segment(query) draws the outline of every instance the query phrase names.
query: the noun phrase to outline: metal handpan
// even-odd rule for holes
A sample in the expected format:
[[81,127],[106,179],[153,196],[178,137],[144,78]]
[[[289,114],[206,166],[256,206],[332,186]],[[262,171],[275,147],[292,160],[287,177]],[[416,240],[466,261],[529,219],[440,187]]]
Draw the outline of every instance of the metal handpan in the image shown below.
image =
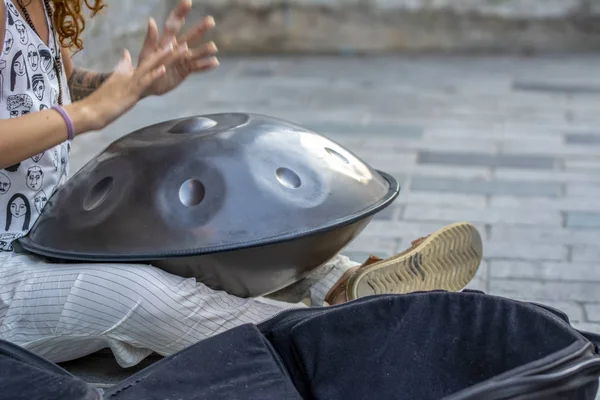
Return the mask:
[[256,114],[224,113],[171,120],[137,130],[114,142],[85,166],[51,197],[42,214],[28,235],[20,240],[20,245],[28,251],[63,261],[110,262],[147,262],[177,275],[196,278],[210,287],[244,297],[262,295],[275,291],[300,279],[333,257],[362,231],[375,214],[390,204],[398,196],[399,184],[391,176],[373,169],[348,150],[323,136],[286,121]]

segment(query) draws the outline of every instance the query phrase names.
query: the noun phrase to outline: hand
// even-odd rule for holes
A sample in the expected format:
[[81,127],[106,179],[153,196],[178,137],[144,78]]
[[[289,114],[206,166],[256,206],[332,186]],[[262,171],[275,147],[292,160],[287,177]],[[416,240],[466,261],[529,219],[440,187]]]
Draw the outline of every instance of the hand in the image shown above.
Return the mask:
[[109,78],[90,96],[78,103],[82,103],[90,116],[88,130],[94,130],[101,129],[118,118],[133,107],[142,97],[144,92],[156,82],[164,77],[168,66],[176,62],[185,56],[186,51],[182,49],[175,51],[171,45],[164,49],[156,52],[146,58],[137,68],[133,67],[129,51],[125,50],[119,63]]
[[[193,46],[211,29],[216,25],[212,17],[207,17],[185,34],[177,37],[192,6],[191,0],[183,0],[169,15],[166,21],[163,34],[159,37],[157,24],[153,18],[149,18],[148,30],[139,58],[139,64],[143,63],[150,56],[171,43],[176,48],[182,48],[187,50],[189,46]],[[196,49],[187,51],[186,55],[168,66],[165,74],[154,82],[144,94],[144,96],[165,94],[180,85],[190,74],[207,71],[216,68],[219,64],[215,56],[217,49],[213,42],[208,42]]]

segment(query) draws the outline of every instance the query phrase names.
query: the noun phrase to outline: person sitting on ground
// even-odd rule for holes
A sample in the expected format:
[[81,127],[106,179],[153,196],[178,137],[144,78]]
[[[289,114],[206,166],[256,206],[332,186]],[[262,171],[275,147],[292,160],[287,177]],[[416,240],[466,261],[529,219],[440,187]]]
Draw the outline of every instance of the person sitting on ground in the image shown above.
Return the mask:
[[[131,109],[143,98],[168,93],[192,75],[212,70],[218,66],[215,43],[210,42],[195,46],[216,23],[208,16],[186,33],[180,34],[185,18],[191,9],[191,0],[184,0],[171,12],[160,35],[156,22],[151,18],[138,62],[134,66],[129,52],[124,50],[120,61],[112,73],[91,72],[74,66],[69,52],[82,48],[81,33],[85,23],[84,10],[88,8],[95,14],[105,7],[102,0],[0,0],[0,84],[0,127],[0,218],[4,223],[0,236],[0,337],[55,362],[77,359],[106,347],[111,348],[119,364],[124,367],[134,366],[153,352],[168,355],[228,329],[248,322],[259,323],[286,309],[303,305],[259,298],[240,298],[209,288],[195,280],[172,275],[150,265],[90,264],[58,264],[19,250],[16,240],[28,233],[51,196],[67,180],[72,137],[104,128]],[[473,226],[463,223],[447,227],[415,243],[405,252],[385,260],[371,259],[362,266],[340,255],[302,282],[308,282],[313,305],[338,304],[369,295],[388,293],[404,293],[417,290],[460,290],[474,277],[481,260],[481,238]]]

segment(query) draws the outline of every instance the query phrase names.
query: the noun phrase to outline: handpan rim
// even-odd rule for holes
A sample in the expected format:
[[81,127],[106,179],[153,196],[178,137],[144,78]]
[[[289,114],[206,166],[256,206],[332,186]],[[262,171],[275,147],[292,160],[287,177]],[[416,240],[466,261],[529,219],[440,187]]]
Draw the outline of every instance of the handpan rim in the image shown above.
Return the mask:
[[17,240],[18,244],[25,250],[32,253],[50,258],[77,261],[100,262],[125,262],[146,261],[178,257],[190,257],[273,245],[309,236],[336,229],[356,222],[374,215],[389,206],[397,197],[401,189],[399,182],[392,176],[380,170],[375,170],[388,182],[389,188],[385,196],[377,202],[358,213],[338,219],[320,227],[287,234],[283,234],[268,238],[225,245],[158,253],[131,253],[126,255],[120,254],[78,253],[79,254],[61,252],[35,243],[26,236]]

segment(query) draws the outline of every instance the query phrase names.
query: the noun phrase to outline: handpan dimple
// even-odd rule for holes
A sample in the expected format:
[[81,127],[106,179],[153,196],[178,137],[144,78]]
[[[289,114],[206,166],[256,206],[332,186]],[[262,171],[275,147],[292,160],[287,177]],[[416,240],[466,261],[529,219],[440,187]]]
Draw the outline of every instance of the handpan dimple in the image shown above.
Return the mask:
[[189,179],[181,185],[179,192],[179,198],[182,204],[191,207],[198,205],[205,197],[205,189],[203,184],[199,180],[195,179]]
[[107,198],[111,191],[113,187],[114,179],[110,176],[102,179],[95,184],[91,189],[88,194],[85,198],[83,202],[83,208],[88,211],[90,211],[97,207]]
[[209,118],[203,117],[193,117],[184,120],[180,122],[171,128],[168,132],[174,134],[201,133],[202,132],[217,125],[217,122]]
[[398,195],[399,185],[393,177],[372,168],[350,151],[327,138],[288,121],[257,114],[223,113],[182,118],[144,127],[120,138],[95,157],[50,197],[49,203],[28,234],[20,243],[25,250],[51,258],[82,261],[146,262],[180,276],[194,277],[212,288],[245,297],[263,295],[298,280],[333,257],[362,231],[377,212],[388,206]]
[[278,181],[284,186],[290,189],[295,189],[301,186],[301,180],[299,176],[292,170],[284,167],[279,167],[275,172]]

